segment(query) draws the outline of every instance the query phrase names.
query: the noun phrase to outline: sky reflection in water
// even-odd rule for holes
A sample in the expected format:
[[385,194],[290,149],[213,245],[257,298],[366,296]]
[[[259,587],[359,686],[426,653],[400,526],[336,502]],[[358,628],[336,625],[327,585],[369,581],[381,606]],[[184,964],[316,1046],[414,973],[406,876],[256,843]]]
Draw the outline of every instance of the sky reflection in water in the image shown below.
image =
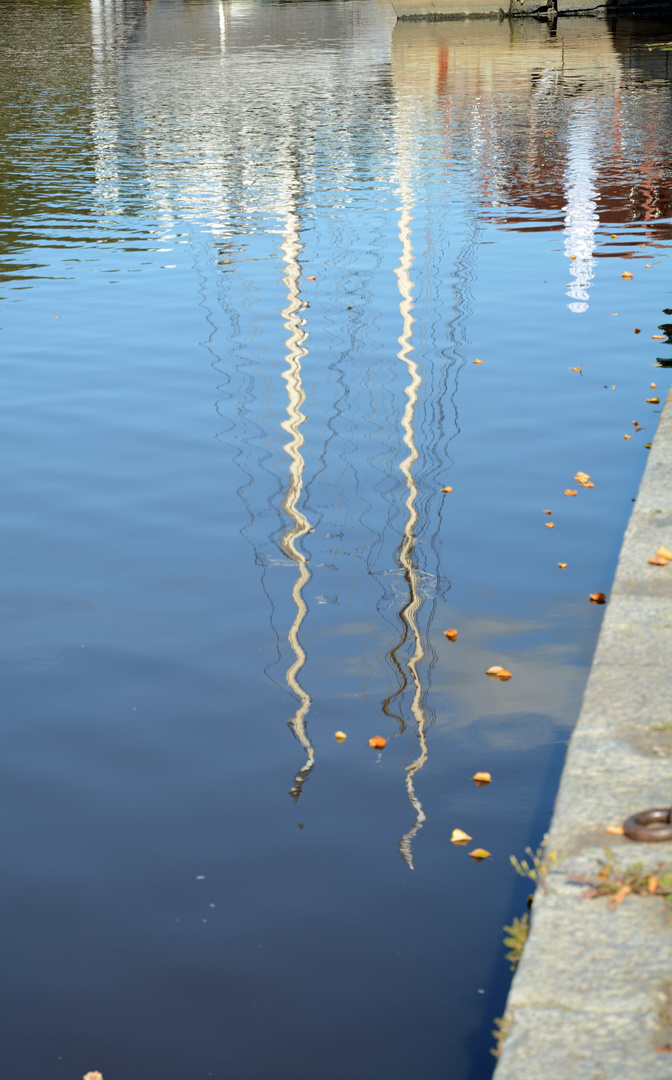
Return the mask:
[[[0,265],[3,374],[4,508],[2,798],[7,1032],[2,1073],[27,1080],[71,1078],[98,1067],[104,1075],[169,1080],[214,1076],[248,1080],[395,1080],[407,1075],[479,1080],[491,1075],[490,1032],[509,986],[500,927],[523,909],[526,890],[507,863],[547,827],[568,734],[576,719],[601,615],[586,596],[608,588],[658,412],[645,398],[667,393],[669,344],[651,341],[670,321],[670,54],[644,45],[672,37],[669,24],[560,19],[555,36],[542,22],[396,23],[383,3],[136,3],[7,5],[0,28],[4,139]],[[478,866],[448,841],[458,825],[495,856]],[[590,473],[596,488],[565,498],[577,469]],[[505,685],[483,676],[493,662],[515,673]],[[477,790],[468,779],[478,768],[492,771],[493,784]],[[366,746],[372,734],[389,739],[382,754]]]

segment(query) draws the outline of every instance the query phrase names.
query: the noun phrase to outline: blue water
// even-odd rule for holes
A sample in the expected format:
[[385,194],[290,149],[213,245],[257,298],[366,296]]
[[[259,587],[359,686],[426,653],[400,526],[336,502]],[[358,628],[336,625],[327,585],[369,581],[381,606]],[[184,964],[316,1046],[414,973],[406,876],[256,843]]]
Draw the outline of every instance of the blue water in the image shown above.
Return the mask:
[[[4,1028],[0,1076],[20,1080],[68,1080],[99,1069],[106,1080],[402,1080],[487,1080],[493,1068],[491,1029],[510,985],[501,927],[525,909],[526,888],[508,862],[545,833],[603,613],[587,596],[608,589],[661,406],[669,386],[671,282],[671,53],[647,47],[672,37],[670,23],[562,18],[554,35],[543,22],[401,23],[367,0],[300,3],[37,0],[1,9],[0,436],[3,451],[0,784]],[[507,684],[485,678],[492,663],[513,671]],[[455,826],[474,836],[467,849],[449,843]],[[478,789],[470,776],[486,768],[494,782]],[[478,865],[467,855],[474,845],[493,853]],[[596,484],[583,490],[573,478],[580,469]],[[376,734],[389,740],[382,753],[367,746]]]

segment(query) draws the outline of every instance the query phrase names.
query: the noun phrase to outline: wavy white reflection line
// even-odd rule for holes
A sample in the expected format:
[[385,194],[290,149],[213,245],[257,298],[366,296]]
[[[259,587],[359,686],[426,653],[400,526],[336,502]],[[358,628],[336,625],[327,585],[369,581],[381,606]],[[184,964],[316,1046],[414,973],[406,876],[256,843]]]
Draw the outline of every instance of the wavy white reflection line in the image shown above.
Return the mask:
[[395,271],[401,298],[399,308],[402,320],[402,332],[398,340],[399,346],[398,359],[406,365],[410,381],[405,389],[406,403],[402,418],[403,440],[409,452],[399,467],[405,479],[408,493],[405,505],[407,512],[399,553],[399,560],[408,589],[408,601],[400,612],[414,643],[414,651],[406,665],[413,687],[410,710],[415,722],[420,751],[416,758],[406,769],[406,787],[410,803],[416,814],[414,825],[398,842],[399,851],[409,867],[413,869],[412,841],[427,818],[415,791],[413,778],[424,765],[428,756],[426,738],[427,719],[422,704],[422,686],[419,673],[419,666],[425,656],[421,633],[417,619],[423,600],[422,580],[414,563],[415,529],[418,519],[416,504],[418,491],[413,474],[413,466],[419,456],[415,441],[414,422],[419,390],[422,382],[417,365],[412,358],[413,308],[413,283],[410,276],[413,264],[412,232],[411,228],[413,203],[412,193],[407,179],[402,177],[400,188],[402,206],[399,224],[399,239],[401,243],[400,265]]
[[306,752],[306,761],[297,774],[290,793],[296,802],[300,794],[302,786],[314,765],[314,750],[307,735],[306,720],[312,699],[299,681],[299,675],[306,662],[306,654],[301,644],[299,634],[307,612],[303,591],[311,576],[306,559],[297,542],[312,530],[308,520],[298,506],[302,491],[305,462],[301,452],[304,442],[301,426],[307,419],[302,410],[305,400],[302,378],[301,361],[307,353],[304,343],[306,339],[305,320],[301,318],[300,280],[301,272],[299,257],[302,246],[299,237],[300,218],[291,210],[285,217],[284,240],[281,246],[286,269],[283,281],[287,289],[287,305],[282,311],[284,328],[290,333],[285,343],[288,350],[285,358],[288,365],[282,376],[286,383],[288,401],[287,418],[281,425],[290,437],[283,447],[289,458],[289,484],[281,506],[291,521],[290,528],[280,537],[280,544],[285,554],[299,570],[290,594],[297,611],[287,637],[295,658],[286,672],[286,683],[299,700],[299,706],[288,724]]

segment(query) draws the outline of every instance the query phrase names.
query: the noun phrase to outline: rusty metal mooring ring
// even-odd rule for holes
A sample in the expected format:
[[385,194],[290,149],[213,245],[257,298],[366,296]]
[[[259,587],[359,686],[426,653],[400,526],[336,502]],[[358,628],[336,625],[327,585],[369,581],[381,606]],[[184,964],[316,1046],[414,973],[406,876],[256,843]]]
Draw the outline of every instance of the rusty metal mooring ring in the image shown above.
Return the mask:
[[624,833],[633,840],[649,842],[672,840],[672,808],[659,808],[644,811],[630,816],[624,823]]

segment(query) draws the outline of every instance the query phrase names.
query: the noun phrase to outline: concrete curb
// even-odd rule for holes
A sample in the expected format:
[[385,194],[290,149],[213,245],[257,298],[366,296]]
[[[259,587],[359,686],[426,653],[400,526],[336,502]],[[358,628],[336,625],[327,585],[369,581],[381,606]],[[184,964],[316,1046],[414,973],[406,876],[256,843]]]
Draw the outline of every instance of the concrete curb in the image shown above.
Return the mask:
[[667,398],[625,537],[576,728],[571,738],[546,847],[564,856],[560,866],[548,875],[548,892],[536,891],[531,931],[508,998],[505,1018],[509,1030],[493,1080],[636,1080],[641,1077],[672,1080],[672,1054],[660,1048],[672,1043],[672,909],[662,898],[631,895],[615,910],[608,910],[606,899],[581,900],[583,888],[568,881],[570,875],[595,872],[607,846],[626,865],[641,861],[647,867],[672,859],[672,842],[643,844],[605,833],[605,825],[622,823],[631,813],[672,804],[672,566],[652,567],[647,560],[662,543],[672,549],[672,389]]

